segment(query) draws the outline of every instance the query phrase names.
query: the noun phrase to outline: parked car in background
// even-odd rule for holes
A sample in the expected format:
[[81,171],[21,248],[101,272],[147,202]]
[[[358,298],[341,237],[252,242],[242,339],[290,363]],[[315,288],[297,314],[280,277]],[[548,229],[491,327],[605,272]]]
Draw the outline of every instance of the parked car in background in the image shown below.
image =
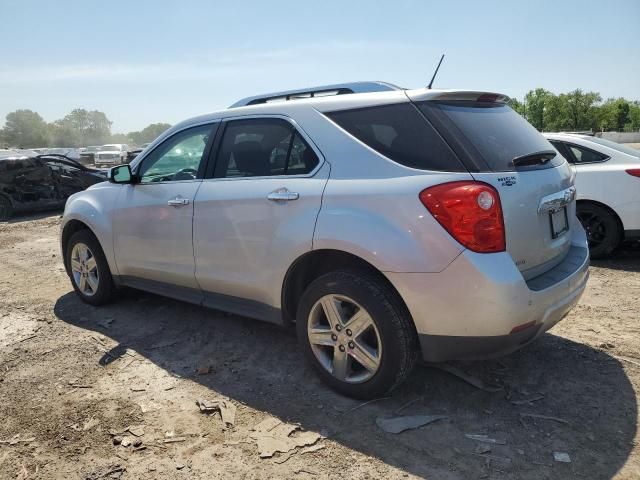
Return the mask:
[[91,165],[95,164],[95,154],[102,148],[99,146],[87,146],[80,152],[80,156],[79,160],[81,164],[87,165]]
[[551,143],[569,162],[576,174],[577,200],[577,215],[586,230],[592,259],[605,257],[615,250],[622,241],[640,239],[640,151],[608,140],[592,136],[561,133],[545,133],[546,137]]
[[96,165],[116,165],[126,163],[128,146],[125,144],[107,144],[100,147],[100,148],[94,155],[94,160]]
[[0,150],[0,221],[7,221],[14,213],[63,207],[68,197],[94,184],[106,180],[106,173],[100,170],[90,169],[71,159],[56,155],[26,156],[14,155],[3,155]]
[[140,147],[135,147],[129,150],[128,151],[127,163],[129,163],[139,155],[144,149],[150,145],[150,142],[142,144]]
[[381,82],[361,82],[254,97],[239,101],[232,108],[187,120],[167,130],[131,163],[110,169],[110,180],[69,198],[62,221],[61,245],[65,266],[76,294],[88,304],[101,305],[117,295],[115,286],[124,285],[271,322],[296,325],[302,351],[324,381],[343,394],[363,398],[378,398],[401,383],[410,373],[419,355],[431,362],[510,353],[535,339],[563,318],[579,300],[587,283],[589,259],[585,233],[575,215],[575,189],[570,166],[531,125],[508,106],[508,97],[499,94],[453,90],[406,90]]

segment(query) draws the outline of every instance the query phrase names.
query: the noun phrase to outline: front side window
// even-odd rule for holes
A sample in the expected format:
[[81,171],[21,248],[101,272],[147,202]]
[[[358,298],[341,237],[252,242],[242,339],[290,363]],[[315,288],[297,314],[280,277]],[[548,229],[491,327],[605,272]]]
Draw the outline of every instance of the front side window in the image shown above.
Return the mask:
[[307,174],[311,172],[319,162],[318,157],[291,124],[281,119],[258,119],[236,120],[228,122],[223,135],[216,165],[215,178],[236,178]]
[[174,135],[155,148],[149,155],[145,157],[138,173],[141,183],[149,183],[173,181],[192,180],[196,178],[202,161],[209,137],[212,133],[212,125],[204,125],[182,131]]
[[567,145],[573,155],[575,159],[575,163],[579,164],[584,163],[592,163],[601,162],[607,160],[609,157],[603,154],[586,148],[571,144]]

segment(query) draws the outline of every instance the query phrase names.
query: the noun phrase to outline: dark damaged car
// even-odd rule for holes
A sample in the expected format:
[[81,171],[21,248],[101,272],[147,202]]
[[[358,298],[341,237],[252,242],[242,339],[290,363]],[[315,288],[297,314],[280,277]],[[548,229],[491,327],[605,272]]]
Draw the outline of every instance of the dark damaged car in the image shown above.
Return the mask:
[[60,208],[64,206],[67,198],[73,194],[83,190],[92,185],[106,180],[106,173],[100,170],[92,169],[64,156],[55,155],[23,156],[0,156],[0,221],[5,221],[11,218],[14,213]]

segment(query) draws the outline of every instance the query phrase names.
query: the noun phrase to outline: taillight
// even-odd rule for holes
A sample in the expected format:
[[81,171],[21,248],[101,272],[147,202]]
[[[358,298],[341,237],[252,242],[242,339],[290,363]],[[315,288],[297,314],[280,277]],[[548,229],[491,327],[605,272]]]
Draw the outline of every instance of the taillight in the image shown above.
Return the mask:
[[459,242],[468,249],[481,253],[487,253],[500,252],[506,250],[504,220],[499,195],[496,189],[485,183],[473,181],[458,181],[437,185],[423,190],[419,196],[421,201],[437,221]]
[[640,169],[627,169],[626,172],[627,173],[631,175],[636,177],[640,177]]

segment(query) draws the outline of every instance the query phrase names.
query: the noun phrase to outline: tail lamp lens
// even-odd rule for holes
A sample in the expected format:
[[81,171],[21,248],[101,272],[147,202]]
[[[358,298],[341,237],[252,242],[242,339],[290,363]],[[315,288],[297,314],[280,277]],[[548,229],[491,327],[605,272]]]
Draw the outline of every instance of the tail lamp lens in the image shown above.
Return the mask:
[[627,169],[626,172],[631,175],[636,177],[640,177],[640,169]]
[[437,221],[460,243],[470,250],[481,253],[491,253],[505,251],[506,247],[504,221],[499,195],[496,189],[485,183],[473,181],[460,181],[442,184],[427,188],[420,193],[419,198],[423,204]]

